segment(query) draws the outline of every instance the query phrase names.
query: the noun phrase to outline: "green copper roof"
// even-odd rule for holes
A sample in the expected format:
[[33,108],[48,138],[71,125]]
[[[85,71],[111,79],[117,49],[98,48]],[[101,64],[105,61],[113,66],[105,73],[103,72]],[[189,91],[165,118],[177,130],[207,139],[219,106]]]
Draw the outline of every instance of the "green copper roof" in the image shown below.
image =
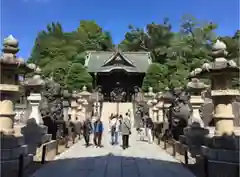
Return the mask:
[[147,71],[148,67],[152,62],[152,60],[149,52],[122,52],[118,51],[114,52],[96,51],[89,51],[88,53],[87,51],[87,56],[85,61],[85,65],[87,68],[88,72],[109,72],[116,69],[123,69],[127,71],[128,72],[133,72],[144,73]]

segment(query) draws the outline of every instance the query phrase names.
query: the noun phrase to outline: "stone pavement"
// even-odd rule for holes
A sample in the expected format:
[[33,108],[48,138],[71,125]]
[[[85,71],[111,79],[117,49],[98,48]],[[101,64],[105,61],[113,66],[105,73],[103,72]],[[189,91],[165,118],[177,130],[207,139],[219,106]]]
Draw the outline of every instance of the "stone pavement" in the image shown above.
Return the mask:
[[104,121],[105,128],[103,140],[104,148],[96,148],[92,146],[85,148],[83,140],[80,141],[63,153],[56,157],[54,161],[47,164],[37,171],[32,177],[114,177],[161,177],[195,177],[192,173],[185,168],[176,160],[159,147],[153,144],[149,144],[138,140],[137,133],[133,130],[130,140],[130,147],[124,151],[119,145],[115,146],[111,146],[109,141],[110,137],[108,132],[107,121]]

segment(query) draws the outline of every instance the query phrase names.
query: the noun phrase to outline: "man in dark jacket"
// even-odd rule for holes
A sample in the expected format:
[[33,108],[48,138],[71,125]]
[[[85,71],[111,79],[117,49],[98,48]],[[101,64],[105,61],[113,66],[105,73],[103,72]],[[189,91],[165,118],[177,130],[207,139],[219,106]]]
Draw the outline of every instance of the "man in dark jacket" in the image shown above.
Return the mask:
[[92,125],[90,119],[86,119],[84,122],[83,127],[83,134],[86,145],[87,148],[89,145],[90,135],[92,131]]
[[129,137],[131,134],[131,121],[128,113],[126,113],[124,118],[123,119],[121,126],[122,140],[122,148],[125,149],[129,147]]

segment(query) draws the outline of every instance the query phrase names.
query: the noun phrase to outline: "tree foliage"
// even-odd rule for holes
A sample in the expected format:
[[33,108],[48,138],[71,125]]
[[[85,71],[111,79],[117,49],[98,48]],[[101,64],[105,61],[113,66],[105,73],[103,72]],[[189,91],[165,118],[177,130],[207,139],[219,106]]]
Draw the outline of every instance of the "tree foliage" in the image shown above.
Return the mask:
[[[60,23],[56,23],[48,24],[45,30],[41,31],[38,35],[35,41],[31,56],[27,62],[36,64],[42,69],[44,76],[48,77],[52,76],[54,80],[61,84],[64,87],[71,89],[77,89],[77,86],[81,86],[84,84],[91,88],[91,80],[89,75],[86,70],[83,66],[85,61],[85,51],[90,50],[111,50],[113,47],[112,39],[110,33],[102,30],[100,26],[93,21],[84,21],[86,20],[80,22],[79,28],[74,31],[65,33]],[[78,67],[79,71],[75,71]]]
[[[190,15],[186,15],[182,18],[179,32],[173,32],[171,29],[171,25],[168,19],[165,19],[162,24],[151,23],[146,25],[146,30],[134,27],[130,25],[129,32],[126,33],[125,38],[119,45],[124,51],[150,51],[154,62],[161,64],[161,69],[155,64],[150,66],[149,70],[144,79],[143,89],[146,90],[146,86],[152,86],[156,90],[157,77],[161,78],[161,81],[164,86],[157,84],[160,89],[167,87],[175,87],[184,86],[188,82],[186,79],[189,72],[196,68],[201,66],[205,62],[212,61],[212,58],[210,54],[212,45],[218,37],[215,33],[217,25],[211,22],[203,22],[199,21]],[[233,37],[225,36],[227,37],[221,37],[226,44],[228,48],[229,53],[228,57],[237,59],[239,55],[239,29]],[[156,77],[153,73],[157,71],[159,71]]]
[[149,67],[144,78],[142,87],[143,89],[143,91],[148,91],[148,88],[151,87],[152,87],[154,92],[157,92],[163,89],[166,84],[165,82],[164,84],[165,78],[163,78],[164,72],[166,72],[166,68],[165,66],[158,63],[152,63]]
[[[190,71],[200,66],[205,62],[212,61],[210,53],[212,44],[218,37],[226,43],[228,50],[228,57],[238,62],[239,54],[240,29],[232,36],[216,36],[215,31],[217,25],[211,22],[201,22],[190,15],[186,15],[182,17],[179,31],[172,31],[172,26],[169,19],[165,18],[162,23],[148,23],[145,28],[140,28],[129,25],[129,31],[125,33],[125,37],[118,46],[123,51],[150,51],[154,63],[149,68],[143,82],[143,90],[146,91],[149,86],[153,87],[154,91],[158,91],[162,90],[166,87],[176,87],[183,86],[188,82],[186,78]],[[44,76],[49,77],[51,76],[64,87],[73,90],[80,90],[84,84],[91,90],[91,85],[92,79],[84,67],[85,58],[87,50],[106,51],[111,51],[114,47],[111,35],[108,31],[104,31],[95,21],[82,20],[76,30],[71,32],[65,32],[60,23],[52,23],[47,25],[46,29],[39,33],[35,41],[31,56],[28,62],[35,63],[42,69]]]

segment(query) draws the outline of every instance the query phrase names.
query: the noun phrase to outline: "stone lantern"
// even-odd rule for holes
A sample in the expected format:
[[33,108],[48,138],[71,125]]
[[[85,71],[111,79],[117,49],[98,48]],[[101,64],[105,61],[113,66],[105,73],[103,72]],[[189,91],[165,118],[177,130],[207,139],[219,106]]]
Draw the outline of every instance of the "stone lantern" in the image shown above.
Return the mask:
[[2,173],[3,176],[7,175],[7,173],[16,170],[19,161],[18,159],[20,154],[23,154],[25,162],[24,163],[26,166],[31,161],[32,157],[28,155],[27,146],[22,143],[24,143],[23,136],[19,134],[14,131],[14,115],[15,117],[14,106],[15,102],[19,94],[19,75],[34,71],[35,70],[31,66],[26,64],[23,59],[15,57],[19,50],[18,46],[19,44],[17,40],[11,35],[4,39],[2,52],[3,52],[0,58],[0,70],[1,74],[0,85],[0,116],[1,148],[0,146],[1,152],[1,163]]
[[77,119],[74,121],[78,120],[76,121],[83,121],[84,120],[84,116],[85,112],[84,114],[83,104],[85,101],[79,94],[78,96],[77,103],[76,112],[77,110],[76,115]]
[[77,111],[78,103],[77,102],[78,96],[76,91],[74,91],[72,95],[71,105],[71,109],[70,113],[71,117],[71,121],[76,121],[77,115]]
[[91,104],[89,104],[91,93],[87,91],[87,87],[85,86],[83,86],[82,91],[79,95],[84,99],[84,101],[82,105],[83,105],[83,110],[82,110],[84,114],[85,118],[84,116],[84,119],[89,118],[90,118],[90,115],[92,107],[88,106]]
[[69,116],[68,116],[70,111],[69,110],[70,105],[69,102],[71,100],[69,100],[71,96],[71,94],[67,91],[69,90],[63,90],[63,109],[64,121],[68,121],[69,120]]
[[240,69],[233,60],[228,60],[224,58],[227,56],[226,45],[222,42],[218,40],[213,46],[213,50],[212,55],[215,59],[213,63],[207,63],[203,64],[202,68],[198,68],[191,72],[191,77],[210,77],[211,81],[211,94],[213,101],[214,105],[214,115],[213,117],[215,121],[215,135],[232,135],[234,131],[234,123],[233,125],[234,116],[232,110],[232,101],[234,97],[240,95],[239,90],[231,89],[232,81],[233,77],[238,77]]
[[23,83],[25,89],[29,95],[27,98],[29,107],[26,112],[25,117],[26,121],[25,119],[26,126],[22,127],[22,132],[24,136],[25,141],[28,145],[30,153],[35,155],[40,150],[39,145],[41,145],[51,140],[51,134],[47,134],[48,132],[48,127],[44,125],[42,124],[44,124],[41,113],[39,107],[41,99],[42,101],[42,96],[41,92],[45,84],[45,82],[41,77],[40,72],[41,74],[41,69],[37,67],[35,71],[35,75],[31,78],[27,78]]
[[165,91],[162,96],[163,104],[163,121],[166,123],[168,123],[167,116],[166,114],[169,109],[170,105],[171,106],[173,98],[173,96],[168,87],[167,88],[166,86]]
[[42,117],[39,109],[39,105],[41,100],[41,90],[43,87],[45,83],[42,79],[40,75],[40,70],[38,67],[36,70],[36,74],[31,78],[26,79],[23,84],[24,84],[25,89],[29,92],[30,92],[30,94],[27,98],[31,107],[31,111],[27,119],[31,119],[31,118],[35,119],[35,120],[38,125],[42,125],[43,123]]
[[91,95],[89,101],[92,105],[93,110],[92,112],[92,116],[97,116],[97,117],[101,116],[101,107],[103,100],[103,94],[101,92],[101,87],[98,87]]
[[203,127],[204,125],[203,121],[202,120],[199,111],[201,110],[199,110],[201,106],[204,102],[203,98],[202,100],[201,92],[207,88],[207,86],[202,82],[201,82],[196,78],[192,78],[192,80],[187,84],[187,88],[189,91],[191,95],[190,100],[191,106],[192,104],[193,112],[189,121],[190,124],[194,123],[192,122],[196,122],[200,125],[199,126]]
[[151,87],[150,87],[148,88],[148,92],[144,94],[144,100],[148,107],[149,116],[152,117],[153,117],[153,114],[152,109],[154,105],[153,101],[155,97],[156,94],[153,92],[153,88]]
[[[228,53],[226,50],[226,46],[222,41],[217,40],[217,42],[213,45],[212,54],[215,62],[203,64],[201,68],[198,68],[191,72],[190,77],[196,77],[201,78],[205,77],[210,78],[211,82],[211,95],[213,100],[214,108],[214,112],[213,117],[215,125],[215,137],[206,137],[207,142],[206,146],[202,146],[202,151],[203,155],[209,159],[216,161],[231,163],[236,163],[232,166],[238,166],[239,160],[239,137],[234,134],[234,116],[232,108],[232,101],[235,97],[240,95],[239,90],[232,89],[232,79],[239,76],[240,69],[237,65],[233,60],[228,60],[225,58]],[[234,176],[237,172],[236,168],[233,167],[232,170],[227,170],[222,166],[218,168],[223,170],[210,170],[209,176],[217,176],[221,174],[221,176]],[[235,174],[230,175],[230,171]],[[215,167],[215,169],[219,167]]]
[[159,92],[156,97],[156,98],[158,101],[157,105],[156,103],[156,107],[158,110],[157,117],[157,121],[158,123],[162,123],[163,121],[163,115],[164,117],[163,112],[163,97],[162,92]]

